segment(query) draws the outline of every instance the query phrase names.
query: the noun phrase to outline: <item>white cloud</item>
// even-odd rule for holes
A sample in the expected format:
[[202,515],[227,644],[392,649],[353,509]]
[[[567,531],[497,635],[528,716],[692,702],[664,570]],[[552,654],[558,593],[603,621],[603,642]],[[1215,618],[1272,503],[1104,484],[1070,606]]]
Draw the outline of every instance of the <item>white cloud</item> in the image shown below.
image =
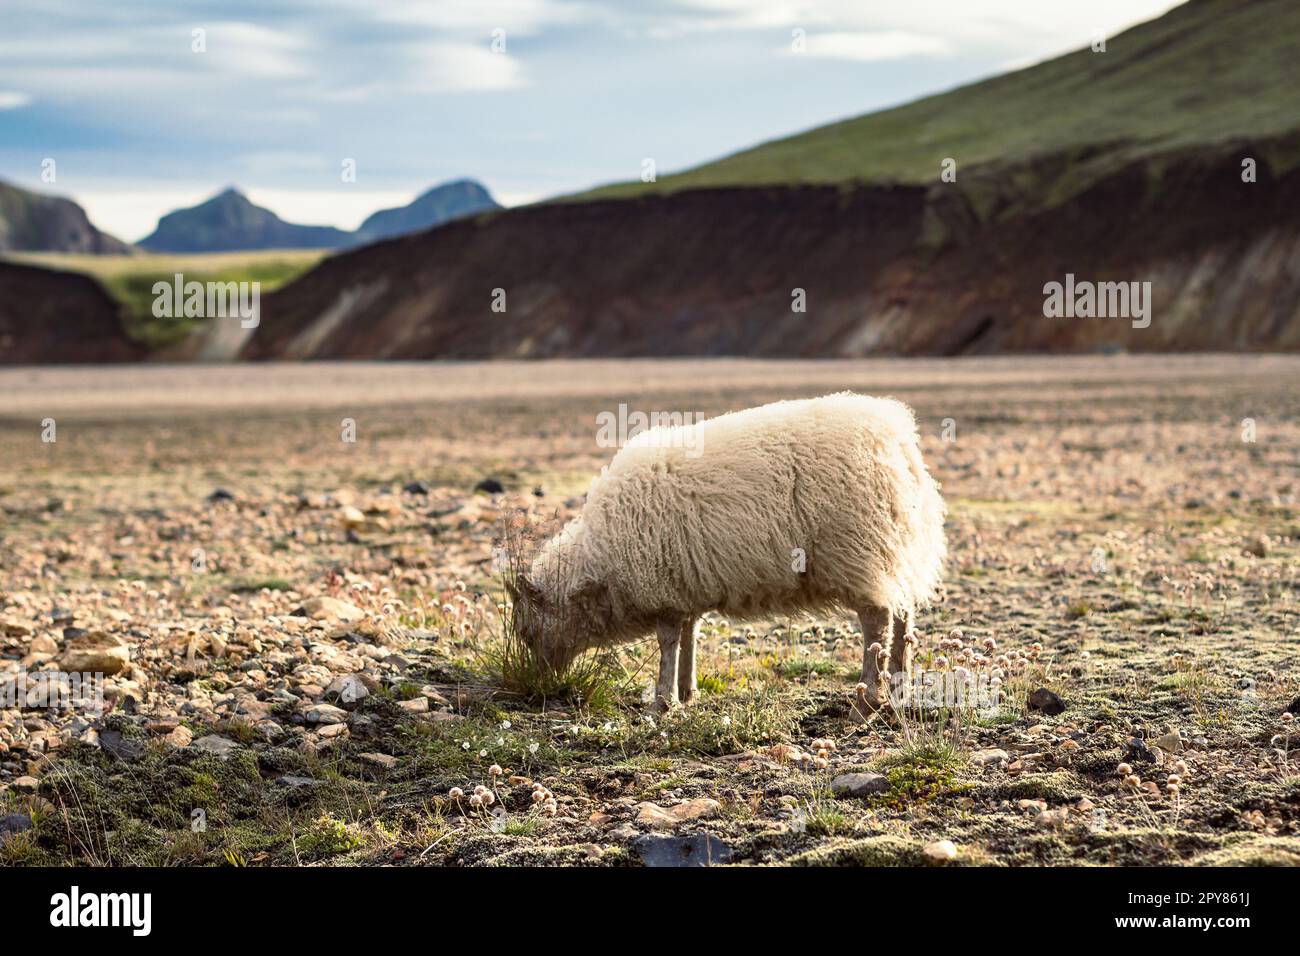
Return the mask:
[[977,4],[940,0],[909,0],[905,3],[865,3],[860,0],[775,0],[763,4],[748,0],[675,0],[669,6],[645,17],[660,35],[705,30],[778,30],[787,36],[791,28],[802,27],[809,32],[848,33],[901,31],[943,37],[960,45],[979,42],[1015,47],[1027,39],[1040,45],[1044,37],[1056,40],[1061,50],[1084,46],[1097,31],[1119,30],[1139,20],[1153,18],[1180,4],[1183,0],[1056,0],[1047,15],[1042,0],[982,0]]
[[396,4],[377,5],[371,0],[364,0],[356,9],[377,21],[420,26],[463,34],[469,30],[488,36],[492,29],[505,29],[508,35],[534,35],[547,26],[590,20],[602,14],[595,4],[568,2],[564,0],[432,0],[404,0]]
[[486,41],[482,44],[439,41],[411,47],[413,63],[410,81],[413,89],[423,92],[466,92],[517,89],[528,85],[521,65],[507,53],[493,53]]
[[[802,55],[818,58],[851,60],[869,62],[892,60],[915,56],[946,56],[952,53],[951,45],[941,37],[902,31],[882,32],[836,32],[811,34],[806,37],[806,45]],[[792,47],[787,45],[779,48],[779,52],[785,55],[793,55]]]
[[15,91],[6,91],[0,90],[0,110],[14,109],[23,107],[27,105],[31,102],[31,97],[27,94]]
[[191,53],[205,65],[223,72],[243,76],[266,78],[291,78],[311,75],[311,70],[301,57],[306,45],[301,37],[247,22],[218,22],[198,25],[206,30],[206,53]]

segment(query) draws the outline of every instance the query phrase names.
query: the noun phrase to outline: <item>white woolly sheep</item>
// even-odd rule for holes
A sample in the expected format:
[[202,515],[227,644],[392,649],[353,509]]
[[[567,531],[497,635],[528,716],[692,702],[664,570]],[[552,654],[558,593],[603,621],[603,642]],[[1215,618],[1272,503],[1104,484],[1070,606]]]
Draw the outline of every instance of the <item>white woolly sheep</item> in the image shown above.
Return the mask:
[[562,667],[584,650],[631,641],[656,631],[661,654],[655,702],[661,709],[692,698],[696,689],[695,628],[700,614],[714,610],[735,620],[803,611],[852,610],[861,617],[864,651],[859,706],[878,708],[884,659],[896,684],[907,687],[912,612],[933,597],[945,558],[944,503],[921,458],[914,418],[906,406],[893,400],[842,393],[814,399],[778,402],[679,427],[647,429],[628,442],[593,483],[582,512],[545,545],[512,587],[515,631],[549,663]]

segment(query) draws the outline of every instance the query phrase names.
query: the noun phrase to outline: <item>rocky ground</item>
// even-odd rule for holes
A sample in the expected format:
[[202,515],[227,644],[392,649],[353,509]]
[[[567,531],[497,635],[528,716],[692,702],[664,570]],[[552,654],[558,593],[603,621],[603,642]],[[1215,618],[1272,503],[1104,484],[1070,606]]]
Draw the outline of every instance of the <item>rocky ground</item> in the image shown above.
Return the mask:
[[[1297,557],[1300,552],[1300,360],[1266,358],[1108,359],[887,363],[690,363],[6,371],[0,381],[0,864],[668,865],[694,862],[929,865],[1300,863],[1300,695]],[[950,504],[950,562],[943,601],[919,617],[920,665],[943,675],[999,676],[1001,699],[849,719],[861,648],[852,618],[706,621],[698,703],[658,718],[644,704],[654,667],[649,642],[609,659],[589,703],[527,701],[503,689],[488,663],[501,631],[492,549],[505,519],[522,514],[539,529],[576,512],[588,480],[611,453],[595,443],[595,414],[619,408],[714,412],[848,387],[901,397],[917,410],[927,456]],[[104,672],[102,688],[71,682],[79,671]]]

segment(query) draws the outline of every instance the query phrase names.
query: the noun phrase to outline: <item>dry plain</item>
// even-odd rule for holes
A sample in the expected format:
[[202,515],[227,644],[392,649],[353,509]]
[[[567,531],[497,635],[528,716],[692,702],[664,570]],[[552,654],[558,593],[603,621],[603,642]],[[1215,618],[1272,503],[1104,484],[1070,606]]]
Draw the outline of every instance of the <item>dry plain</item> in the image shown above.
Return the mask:
[[[1123,356],[838,362],[677,361],[173,366],[0,370],[0,687],[24,687],[0,705],[0,863],[287,865],[652,864],[712,857],[738,864],[1100,865],[1300,862],[1300,695],[1297,557],[1300,553],[1300,358],[1275,356]],[[942,602],[920,615],[921,663],[933,671],[1005,674],[1002,703],[848,719],[861,649],[851,617],[706,622],[698,703],[658,720],[644,706],[654,655],[648,641],[604,661],[600,689],[587,700],[526,700],[498,683],[490,665],[502,597],[490,558],[505,521],[546,528],[576,512],[587,484],[612,452],[595,441],[600,411],[716,412],[845,389],[896,396],[916,409],[927,459],[948,500],[950,557]],[[100,656],[108,663],[102,697],[50,708],[33,676]],[[1064,702],[1059,714],[1028,707],[1038,689]],[[505,493],[473,490],[492,477]],[[492,792],[472,807],[475,786]]]

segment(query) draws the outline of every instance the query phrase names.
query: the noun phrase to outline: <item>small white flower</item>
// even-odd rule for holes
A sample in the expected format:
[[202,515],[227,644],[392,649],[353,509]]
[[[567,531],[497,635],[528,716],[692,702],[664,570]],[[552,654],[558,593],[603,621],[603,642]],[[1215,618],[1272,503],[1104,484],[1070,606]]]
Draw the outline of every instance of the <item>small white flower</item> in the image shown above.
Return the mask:
[[483,749],[479,751],[479,758],[486,758],[488,754],[487,749]]
[[721,719],[722,726],[727,727],[731,726],[732,720],[729,715],[724,715]]
[[505,730],[509,730],[512,726],[511,721],[507,719],[501,722],[501,729]]
[[528,749],[531,754],[535,754],[539,748],[539,744],[536,742],[534,742],[529,745]]

